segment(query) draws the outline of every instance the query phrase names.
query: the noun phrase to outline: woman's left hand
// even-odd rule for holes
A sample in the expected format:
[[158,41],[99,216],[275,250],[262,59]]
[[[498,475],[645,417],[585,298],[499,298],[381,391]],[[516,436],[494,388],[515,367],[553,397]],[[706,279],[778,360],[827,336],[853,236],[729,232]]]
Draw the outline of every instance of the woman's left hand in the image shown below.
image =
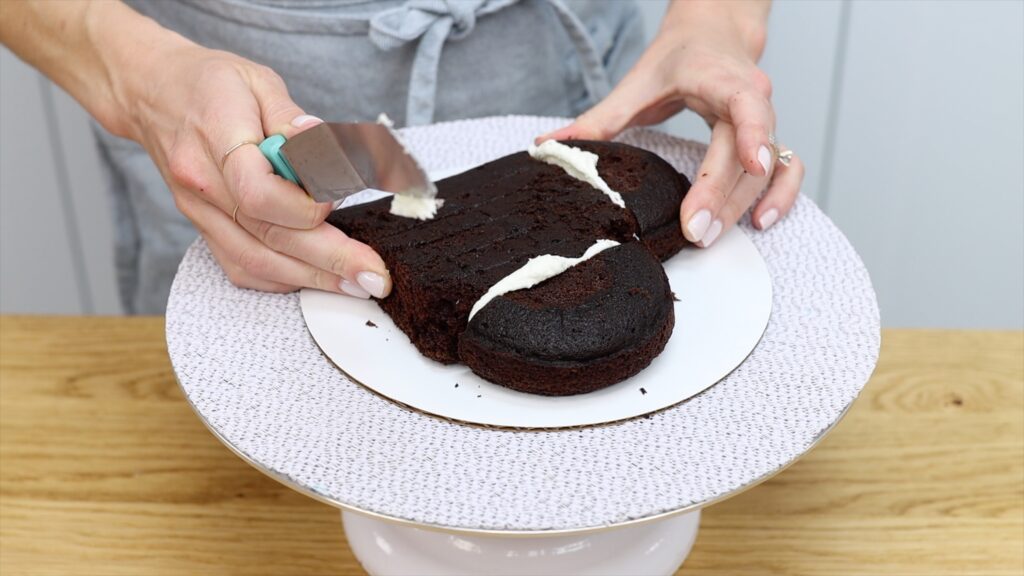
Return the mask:
[[706,247],[737,222],[766,188],[751,217],[757,228],[766,229],[785,215],[795,202],[805,170],[800,158],[793,156],[788,166],[776,163],[778,150],[771,140],[776,126],[769,79],[755,64],[763,49],[767,4],[761,3],[709,2],[672,2],[657,37],[622,81],[605,99],[576,119],[575,123],[537,139],[610,139],[629,126],[657,124],[687,108],[697,113],[713,128],[708,152],[680,209],[683,233],[689,240]]

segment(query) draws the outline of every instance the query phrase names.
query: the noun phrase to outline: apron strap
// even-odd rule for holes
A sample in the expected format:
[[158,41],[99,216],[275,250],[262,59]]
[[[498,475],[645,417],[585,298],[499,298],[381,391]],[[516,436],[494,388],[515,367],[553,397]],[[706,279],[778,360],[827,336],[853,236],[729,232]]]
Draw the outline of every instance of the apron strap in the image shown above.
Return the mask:
[[[519,0],[408,0],[403,5],[380,12],[370,19],[369,39],[381,50],[396,49],[418,39],[419,43],[412,63],[406,113],[406,125],[412,126],[432,123],[435,110],[438,67],[444,43],[447,39],[458,40],[469,35],[475,26],[477,17],[493,13],[514,3]],[[581,21],[561,0],[548,0],[570,38],[581,60],[584,84],[591,99],[596,103],[610,92],[610,84],[599,53]]]
[[611,92],[611,84],[600,53],[594,44],[591,35],[575,13],[567,7],[563,0],[547,0],[558,16],[576,50],[582,65],[582,76],[586,90],[594,105],[605,98]]

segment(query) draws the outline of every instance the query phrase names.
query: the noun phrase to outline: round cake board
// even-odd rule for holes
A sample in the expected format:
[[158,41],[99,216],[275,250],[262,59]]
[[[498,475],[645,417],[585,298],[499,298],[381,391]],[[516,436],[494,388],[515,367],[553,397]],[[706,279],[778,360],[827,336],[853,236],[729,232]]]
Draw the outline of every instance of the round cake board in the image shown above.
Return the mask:
[[[233,287],[201,239],[189,249],[174,280],[166,318],[169,355],[183,392],[201,419],[225,444],[257,468],[304,493],[341,508],[411,525],[496,534],[545,534],[606,528],[661,518],[726,498],[776,473],[807,451],[841,418],[869,378],[877,360],[880,337],[878,308],[867,270],[844,236],[808,197],[800,197],[790,214],[766,232],[755,231],[746,219],[739,224],[763,258],[772,282],[772,313],[763,336],[746,360],[716,385],[668,409],[608,425],[566,429],[521,431],[468,425],[424,414],[389,400],[350,380],[325,357],[305,327],[297,294],[272,294]],[[403,141],[429,171],[473,165],[519,150],[535,136],[565,124],[565,118],[500,117],[402,129]],[[620,140],[654,151],[692,179],[706,148],[649,130],[630,130]]]
[[444,365],[423,356],[376,302],[310,289],[301,290],[300,304],[306,325],[320,349],[351,380],[405,406],[448,419],[480,425],[515,428],[560,428],[601,424],[628,419],[667,408],[701,392],[728,374],[748,356],[763,334],[771,311],[771,281],[761,255],[740,228],[732,229],[707,251],[689,247],[663,265],[675,296],[676,326],[664,350],[647,368],[631,378],[592,393],[559,397],[540,396],[516,391],[483,380],[462,364]]

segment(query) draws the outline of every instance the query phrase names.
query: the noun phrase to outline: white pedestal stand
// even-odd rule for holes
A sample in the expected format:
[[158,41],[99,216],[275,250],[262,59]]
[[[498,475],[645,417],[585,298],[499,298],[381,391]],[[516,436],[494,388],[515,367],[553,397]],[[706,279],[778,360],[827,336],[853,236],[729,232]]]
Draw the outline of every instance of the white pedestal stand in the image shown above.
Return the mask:
[[563,532],[549,536],[525,536],[464,533],[416,528],[345,511],[341,513],[349,545],[365,569],[373,576],[406,575],[484,576],[489,575],[512,576],[546,574],[593,576],[630,575],[666,575],[674,573],[687,557],[697,536],[700,514],[699,510],[639,524],[588,532]]

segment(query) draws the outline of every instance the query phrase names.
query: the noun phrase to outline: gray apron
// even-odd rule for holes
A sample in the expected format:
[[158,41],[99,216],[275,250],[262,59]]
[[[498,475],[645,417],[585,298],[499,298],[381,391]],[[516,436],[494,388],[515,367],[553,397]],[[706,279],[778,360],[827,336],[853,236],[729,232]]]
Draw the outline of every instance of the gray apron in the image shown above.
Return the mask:
[[[413,0],[403,1],[327,0],[129,0],[133,8],[206,47],[225,50],[271,67],[284,79],[295,102],[310,114],[334,121],[366,121],[386,112],[399,126],[494,115],[519,114],[575,117],[602,98],[633,64],[644,46],[639,13],[632,2],[600,2],[561,0]],[[117,230],[115,251],[121,300],[127,314],[163,314],[171,281],[185,250],[198,235],[188,220],[176,210],[172,196],[145,151],[135,143],[112,136],[97,127],[96,135],[114,201]]]

